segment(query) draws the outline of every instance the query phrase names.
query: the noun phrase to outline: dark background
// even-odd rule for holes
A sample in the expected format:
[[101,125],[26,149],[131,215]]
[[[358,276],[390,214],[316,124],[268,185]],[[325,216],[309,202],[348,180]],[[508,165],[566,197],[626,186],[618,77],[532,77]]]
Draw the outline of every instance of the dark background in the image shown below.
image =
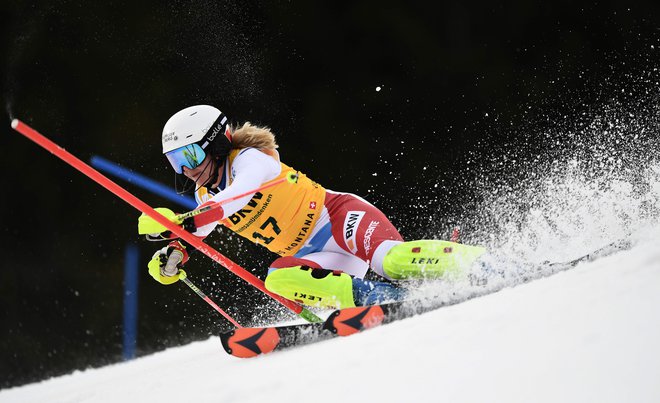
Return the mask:
[[[182,285],[160,286],[147,275],[146,263],[157,246],[137,239],[136,210],[9,128],[10,117],[20,118],[83,160],[98,154],[164,183],[173,184],[173,173],[160,153],[160,131],[171,114],[188,105],[206,103],[219,107],[235,124],[247,121],[270,126],[277,135],[283,160],[331,189],[352,192],[368,198],[389,215],[406,238],[445,237],[472,196],[468,185],[475,175],[498,170],[492,162],[512,153],[526,159],[558,140],[544,130],[579,115],[597,102],[618,97],[644,72],[657,71],[660,7],[656,1],[632,2],[512,1],[500,6],[491,2],[303,2],[185,1],[89,2],[59,0],[39,3],[5,1],[0,7],[3,65],[3,96],[7,118],[1,135],[3,180],[0,270],[0,388],[121,360],[123,256],[126,243],[137,242],[141,249],[139,355],[210,336],[231,326]],[[286,316],[280,308],[205,258],[197,256],[189,265],[189,277],[244,325]],[[209,243],[262,278],[272,255],[232,236],[215,233]],[[122,185],[153,206],[172,204],[120,181]]]

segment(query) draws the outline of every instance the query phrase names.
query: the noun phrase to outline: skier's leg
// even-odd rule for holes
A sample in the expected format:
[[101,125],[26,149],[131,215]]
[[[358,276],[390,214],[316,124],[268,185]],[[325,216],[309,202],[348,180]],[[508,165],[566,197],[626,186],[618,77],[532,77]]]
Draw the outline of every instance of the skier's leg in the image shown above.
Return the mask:
[[[341,308],[355,306],[352,293],[352,280],[351,276],[338,270],[326,270],[317,262],[307,257],[303,258],[289,257],[278,258],[270,265],[269,272],[265,280],[265,285],[268,290],[285,298],[299,302],[309,306],[337,307]],[[329,253],[338,256],[325,256],[324,260],[329,261],[334,257],[338,266],[344,260],[340,254]]]
[[[270,291],[289,299],[312,306],[341,308],[379,303],[391,300],[400,300],[405,298],[405,291],[387,283],[364,280],[358,277],[351,277],[348,272],[366,272],[366,263],[351,255],[333,252],[318,252],[307,255],[302,258],[292,257],[283,257],[276,260],[272,263],[265,281],[266,288]],[[341,268],[346,270],[335,270]]]
[[[354,195],[328,191],[323,213],[308,242],[295,257],[286,257],[276,260],[270,268],[280,270],[270,273],[266,280],[266,287],[273,292],[290,299],[299,301],[309,305],[343,307],[381,302],[384,299],[403,299],[405,294],[387,283],[367,282],[361,280],[369,265],[375,272],[388,279],[427,278],[438,278],[462,271],[472,265],[486,249],[439,240],[427,240],[404,242],[397,230],[382,212],[366,201]],[[351,279],[347,273],[356,277]]]
[[354,255],[368,263],[372,269],[382,275],[382,271],[374,267],[374,260],[376,252],[383,244],[391,248],[404,240],[394,226],[380,210],[362,198],[352,194],[327,191],[326,200],[326,205],[332,227],[332,237],[340,251]]
[[334,240],[341,250],[354,255],[368,262],[373,270],[380,275],[391,280],[418,278],[438,278],[464,272],[485,252],[483,248],[439,240],[424,240],[404,242],[397,230],[389,220],[379,209],[357,196],[350,194],[335,193],[329,191],[326,202]]

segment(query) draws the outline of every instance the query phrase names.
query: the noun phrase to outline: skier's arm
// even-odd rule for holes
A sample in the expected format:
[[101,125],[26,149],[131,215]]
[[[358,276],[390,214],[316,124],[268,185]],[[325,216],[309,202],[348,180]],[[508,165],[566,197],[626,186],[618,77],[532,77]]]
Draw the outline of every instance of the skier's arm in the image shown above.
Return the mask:
[[[221,192],[212,197],[195,194],[199,208],[223,201],[254,190],[266,182],[277,177],[281,171],[280,165],[276,159],[255,149],[250,148],[245,150],[235,158],[232,168],[233,183]],[[195,225],[196,220],[191,217],[183,221],[182,227],[199,237],[204,238],[214,229],[218,220],[233,214],[245,206],[256,193],[251,193],[225,204],[217,210],[219,218],[215,218],[212,223],[200,226]],[[138,233],[144,235],[151,240],[171,239],[176,238],[170,231],[144,212],[138,219]],[[156,210],[175,223],[177,214],[166,208],[156,208]]]
[[[203,205],[224,200],[257,188],[263,183],[275,178],[280,174],[281,166],[275,159],[255,149],[246,149],[240,155],[236,157],[232,166],[233,183],[223,191],[206,200],[197,200]],[[173,240],[165,247],[155,253],[148,265],[150,275],[157,281],[166,286],[179,280],[179,270],[188,260],[189,245],[184,240]],[[255,194],[253,193],[223,205],[223,218],[233,214],[245,206]],[[202,238],[206,237],[217,225],[217,221],[197,228],[193,234]],[[140,225],[142,225],[141,233],[149,233],[149,224],[155,224],[150,217],[143,215]],[[175,216],[171,211],[168,215]]]
[[[234,160],[231,168],[232,172],[233,182],[224,190],[210,198],[207,202],[219,202],[247,192],[260,186],[264,183],[277,177],[281,171],[281,165],[272,157],[254,148],[247,148],[240,153]],[[224,212],[223,217],[227,217],[235,213],[247,205],[255,193],[251,193],[246,196],[222,205]],[[198,228],[194,234],[201,237],[205,237],[216,227],[217,221]]]

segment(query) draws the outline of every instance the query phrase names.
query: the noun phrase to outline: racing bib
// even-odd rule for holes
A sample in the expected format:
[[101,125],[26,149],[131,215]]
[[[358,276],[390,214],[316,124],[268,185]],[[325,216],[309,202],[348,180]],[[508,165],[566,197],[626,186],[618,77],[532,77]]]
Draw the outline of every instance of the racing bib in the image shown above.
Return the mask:
[[[295,254],[303,245],[308,238],[323,208],[325,197],[325,189],[302,173],[298,172],[298,182],[294,184],[285,181],[255,194],[249,202],[242,209],[219,222],[236,233],[258,244],[262,245],[281,256],[290,256]],[[281,162],[281,172],[279,176],[266,184],[285,178],[293,169]],[[241,150],[232,150],[228,157],[229,171],[231,172],[231,165]],[[229,185],[233,180],[232,174],[229,176]]]

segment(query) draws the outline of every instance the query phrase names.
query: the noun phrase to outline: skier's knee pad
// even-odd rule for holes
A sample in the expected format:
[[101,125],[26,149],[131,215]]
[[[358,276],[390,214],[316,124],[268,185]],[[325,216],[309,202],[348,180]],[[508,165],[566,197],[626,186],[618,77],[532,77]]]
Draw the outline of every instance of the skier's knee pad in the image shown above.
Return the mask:
[[448,241],[436,240],[420,240],[401,243],[395,246],[388,252],[383,261],[383,272],[393,279],[420,278],[438,278],[456,275],[466,271],[487,250],[482,247],[460,244]]
[[296,267],[281,268],[270,272],[265,280],[265,286],[267,290],[290,300],[296,301],[309,306],[342,308],[355,306],[353,296],[352,279],[348,274],[337,271],[333,271],[322,269],[316,269],[305,266],[294,266]]

